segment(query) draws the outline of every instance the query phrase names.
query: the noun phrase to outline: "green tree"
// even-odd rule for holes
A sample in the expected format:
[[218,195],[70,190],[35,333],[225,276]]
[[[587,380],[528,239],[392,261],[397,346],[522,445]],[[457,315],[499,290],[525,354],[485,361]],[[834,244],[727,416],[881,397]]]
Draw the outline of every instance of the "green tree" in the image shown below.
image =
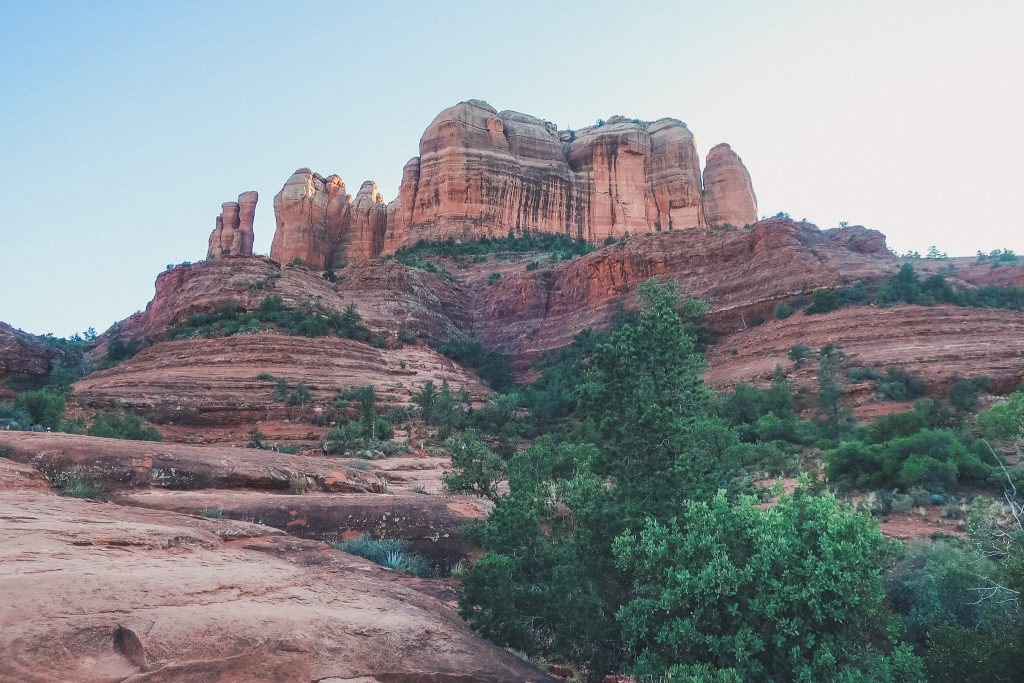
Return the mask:
[[896,555],[895,542],[883,538],[875,523],[828,495],[811,495],[800,489],[770,510],[760,510],[752,497],[734,503],[721,493],[709,501],[686,501],[677,517],[662,523],[650,519],[640,531],[623,533],[613,547],[620,569],[632,575],[630,598],[617,612],[626,646],[636,654],[636,672],[643,679],[663,677],[679,665],[706,665],[738,673],[743,680],[832,681],[855,675],[858,680],[921,681],[920,663],[905,650],[892,657],[883,656],[881,647],[894,644],[887,628],[890,617],[885,608],[882,571]]
[[443,473],[442,478],[445,489],[452,493],[466,493],[486,498],[494,502],[499,500],[498,485],[505,477],[505,463],[499,456],[492,452],[482,440],[475,429],[470,428],[447,439],[446,446],[451,455],[452,471]]

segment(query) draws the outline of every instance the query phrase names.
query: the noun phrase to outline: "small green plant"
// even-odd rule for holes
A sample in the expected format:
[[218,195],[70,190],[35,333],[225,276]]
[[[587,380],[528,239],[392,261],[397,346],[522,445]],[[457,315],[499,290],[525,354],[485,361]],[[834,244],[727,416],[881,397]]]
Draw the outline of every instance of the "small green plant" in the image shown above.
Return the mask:
[[[538,270],[540,266],[540,262],[535,260],[529,262],[526,267],[526,272],[534,271]],[[613,239],[612,237],[608,239]]]
[[218,507],[203,507],[198,512],[199,516],[210,519],[220,519],[224,518],[224,512],[222,508]]
[[382,566],[419,577],[431,577],[436,575],[436,571],[425,558],[408,550],[408,542],[402,539],[377,539],[368,534],[364,534],[361,538],[344,541],[332,544],[338,550],[364,558]]
[[487,281],[487,285],[491,286],[495,284],[502,279],[501,273],[493,272],[488,276]]
[[301,474],[295,474],[289,477],[288,487],[290,495],[301,495],[307,492],[311,488],[311,484],[306,476]]
[[106,494],[102,487],[89,481],[81,467],[74,467],[62,473],[57,479],[58,486],[62,495],[70,497],[103,501],[106,500]]
[[299,382],[293,390],[287,395],[286,401],[287,405],[303,407],[309,403],[311,399],[311,394],[304,380]]
[[425,488],[421,486],[415,486],[410,489],[411,492],[424,495],[429,495]]
[[258,427],[254,426],[249,432],[250,440],[246,447],[256,449],[264,449],[265,445],[264,441],[265,435],[259,431]]
[[795,311],[793,306],[786,302],[780,302],[775,309],[775,317],[780,320],[785,319],[793,315]]
[[417,339],[415,334],[411,331],[405,328],[400,328],[397,335],[400,342],[404,344],[413,345],[417,344]]
[[813,353],[811,348],[805,345],[795,345],[790,348],[788,355],[789,359],[799,366],[803,361],[811,357],[812,353]]

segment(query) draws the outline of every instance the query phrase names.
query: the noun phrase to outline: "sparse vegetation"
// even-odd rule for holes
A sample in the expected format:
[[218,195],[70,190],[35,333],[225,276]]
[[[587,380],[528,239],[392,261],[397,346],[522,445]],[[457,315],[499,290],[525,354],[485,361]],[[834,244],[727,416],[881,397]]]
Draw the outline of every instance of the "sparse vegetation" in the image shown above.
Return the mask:
[[106,500],[106,494],[102,486],[91,482],[82,467],[74,467],[59,474],[55,480],[61,494],[69,497],[89,499],[102,501]]
[[343,313],[328,312],[309,307],[297,308],[288,308],[280,297],[270,296],[263,299],[259,308],[253,311],[239,310],[232,302],[225,302],[211,312],[190,315],[185,323],[167,333],[167,339],[224,337],[232,335],[257,332],[267,327],[295,336],[317,337],[330,335],[362,341],[369,341],[370,335],[354,305],[350,304]]
[[361,538],[343,541],[333,544],[335,548],[344,552],[364,558],[382,566],[419,577],[430,577],[436,575],[436,571],[425,558],[408,550],[408,542],[401,539],[380,539],[364,534]]

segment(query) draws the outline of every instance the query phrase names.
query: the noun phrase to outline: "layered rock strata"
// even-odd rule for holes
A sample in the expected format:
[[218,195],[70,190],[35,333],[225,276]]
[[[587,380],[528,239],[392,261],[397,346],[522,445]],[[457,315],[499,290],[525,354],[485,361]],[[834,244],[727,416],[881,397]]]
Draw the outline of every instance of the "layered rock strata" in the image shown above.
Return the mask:
[[209,238],[207,259],[214,259],[224,256],[253,255],[254,234],[253,225],[256,205],[258,201],[258,192],[248,191],[239,195],[237,202],[227,202],[223,204],[221,214],[217,217],[215,227]]

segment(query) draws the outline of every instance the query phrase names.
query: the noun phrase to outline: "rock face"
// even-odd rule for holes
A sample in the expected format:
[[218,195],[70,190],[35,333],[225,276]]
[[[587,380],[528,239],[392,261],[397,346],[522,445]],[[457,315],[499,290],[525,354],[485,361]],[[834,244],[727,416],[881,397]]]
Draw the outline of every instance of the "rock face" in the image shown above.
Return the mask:
[[215,228],[210,236],[207,259],[213,259],[225,256],[251,256],[253,252],[254,237],[253,226],[255,210],[258,199],[258,192],[248,191],[239,195],[237,202],[228,202],[223,204],[221,214],[217,217]]
[[324,177],[307,168],[294,172],[273,200],[277,227],[271,249],[271,257],[280,263],[290,263],[297,259],[312,268],[321,269],[341,266],[353,261],[364,260],[380,254],[382,250],[387,222],[387,207],[372,180],[363,183],[355,199],[348,194],[344,181],[337,175]]
[[34,336],[16,329],[6,323],[0,322],[0,399],[7,398],[9,391],[4,382],[10,375],[23,375],[33,378],[41,379],[46,376],[50,369],[52,360],[56,354],[36,339]]
[[552,122],[514,111],[499,112],[485,102],[470,99],[439,113],[420,139],[419,154],[404,167],[399,197],[386,207],[372,180],[364,183],[353,200],[339,176],[323,177],[307,168],[296,171],[275,198],[277,225],[271,257],[284,264],[298,258],[315,269],[335,267],[389,253],[419,240],[468,239],[513,231],[558,233],[595,242],[623,235],[732,224],[740,226],[756,222],[756,200],[746,168],[726,144],[713,148],[702,184],[700,162],[692,133],[682,121],[666,117],[650,123],[618,116],[577,131],[559,131]]
[[753,224],[757,219],[757,204],[749,174],[738,155],[734,153],[729,145],[723,143],[716,146],[709,151],[703,177],[702,201],[707,224],[714,227],[729,225],[740,227]]
[[[152,681],[388,681],[394,683],[485,681],[549,681],[550,677],[470,632],[451,606],[455,595],[437,580],[413,579],[335,550],[322,542],[293,537],[264,525],[228,519],[205,519],[191,509],[185,514],[57,496],[34,470],[0,457],[0,595],[5,596],[0,616],[0,681],[110,681],[136,678]],[[27,450],[33,435],[2,435]],[[38,443],[36,449],[68,448],[65,444]],[[278,495],[281,507],[300,496]]]
[[420,139],[420,155],[406,165],[397,204],[389,213],[387,253],[419,239],[437,239],[528,231],[553,232],[597,242],[611,236],[719,225],[728,222],[747,224],[756,221],[756,203],[750,179],[740,160],[726,147],[716,147],[708,161],[714,188],[709,196],[716,212],[714,220],[705,217],[699,159],[691,132],[683,122],[668,118],[648,123],[619,116],[578,131],[558,131],[553,123],[513,111],[498,112],[485,102],[471,99],[439,113]]

